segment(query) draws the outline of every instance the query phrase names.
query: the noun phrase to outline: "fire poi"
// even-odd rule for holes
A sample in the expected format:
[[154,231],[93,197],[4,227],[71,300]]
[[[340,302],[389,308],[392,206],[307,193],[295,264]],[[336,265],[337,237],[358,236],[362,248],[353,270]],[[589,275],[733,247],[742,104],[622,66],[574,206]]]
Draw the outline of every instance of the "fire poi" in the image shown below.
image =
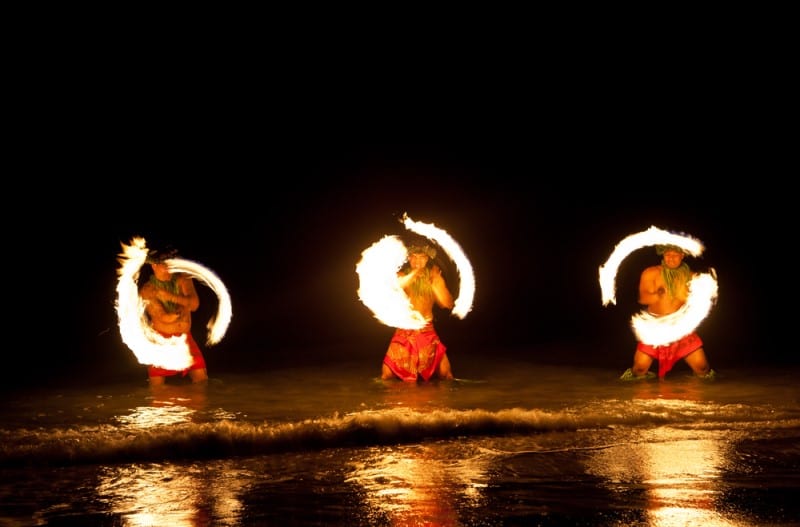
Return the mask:
[[[708,273],[695,273],[688,284],[689,292],[686,303],[674,313],[657,317],[643,310],[632,316],[631,324],[638,339],[642,342],[655,346],[665,345],[675,341],[694,331],[703,319],[707,316],[717,297],[718,289],[715,270],[711,268]],[[616,304],[615,289],[617,271],[624,258],[634,251],[645,246],[664,245],[673,245],[679,247],[694,257],[701,255],[705,248],[702,242],[688,235],[672,233],[652,226],[647,230],[627,236],[616,246],[606,263],[599,268],[599,279],[604,307],[610,303]]]
[[[145,264],[149,252],[144,237],[134,237],[129,245],[121,243],[123,252],[118,255],[119,261],[116,306],[120,334],[124,343],[132,350],[141,364],[152,365],[171,370],[181,370],[191,366],[192,360],[185,336],[164,337],[152,328],[148,322],[145,310],[145,304],[139,294],[138,281],[141,267]],[[172,258],[164,261],[171,272],[185,273],[197,279],[212,289],[218,299],[218,312],[207,324],[208,331],[207,344],[213,345],[219,342],[225,333],[232,317],[231,299],[222,281],[210,270],[196,262],[179,258]]]
[[[405,329],[420,329],[428,323],[422,315],[413,309],[409,300],[400,286],[397,273],[406,260],[407,250],[399,236],[387,235],[362,252],[362,258],[355,267],[360,280],[358,292],[359,298],[373,313],[378,320],[389,326]],[[444,230],[432,224],[413,221],[405,212],[401,221],[407,229],[436,242],[456,265],[459,279],[459,293],[451,313],[462,319],[468,314],[472,307],[475,288],[473,269],[470,262],[457,242]]]

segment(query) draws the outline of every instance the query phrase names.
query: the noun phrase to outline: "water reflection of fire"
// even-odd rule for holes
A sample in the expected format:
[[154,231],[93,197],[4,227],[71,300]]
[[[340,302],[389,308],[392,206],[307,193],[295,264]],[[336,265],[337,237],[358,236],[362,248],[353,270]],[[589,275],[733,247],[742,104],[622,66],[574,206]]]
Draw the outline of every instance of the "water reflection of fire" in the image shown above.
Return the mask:
[[452,443],[441,443],[374,448],[374,453],[354,466],[347,481],[361,486],[366,492],[367,510],[377,524],[388,520],[392,526],[452,526],[461,525],[458,512],[460,508],[478,509],[485,501],[484,489],[488,486],[487,460],[473,456],[454,459]]
[[[200,527],[215,525],[215,518],[239,518],[243,506],[239,498],[244,485],[239,478],[227,478],[217,462],[210,467],[207,463],[180,463],[168,462],[111,466],[103,468],[97,489],[98,499],[107,503],[111,513],[120,517],[122,526],[129,527],[164,525],[179,527]],[[116,418],[123,427],[142,430],[169,428],[178,432],[182,427],[191,426],[196,412],[206,408],[207,402],[205,390],[196,386],[164,387],[154,391],[151,404],[138,406],[129,414]]]
[[663,527],[683,527],[687,525],[702,525],[706,527],[737,527],[747,525],[729,518],[723,518],[715,509],[714,502],[721,492],[721,472],[729,455],[726,443],[705,433],[702,439],[697,437],[697,432],[662,427],[642,432],[640,439],[623,445],[595,451],[587,462],[589,473],[602,477],[611,490],[625,494],[627,500],[635,500],[636,496],[631,493],[631,487],[642,489],[644,503],[643,512],[648,518],[648,524]]
[[163,386],[152,391],[151,404],[135,407],[130,414],[117,416],[117,421],[124,426],[139,429],[145,429],[162,426],[167,426],[192,422],[192,418],[196,411],[205,409],[207,402],[205,386],[188,385],[184,386]]
[[202,527],[215,525],[215,519],[235,520],[230,524],[236,524],[242,513],[243,505],[239,498],[243,491],[239,478],[226,478],[222,468],[209,469],[205,464],[148,463],[105,467],[102,471],[101,478],[97,488],[98,499],[107,503],[111,513],[120,518],[122,527],[164,526],[177,527]]
[[[488,486],[488,468],[493,458],[484,451],[465,452],[462,446],[452,441],[441,441],[371,448],[355,463],[345,481],[361,486],[366,492],[365,507],[373,524],[382,524],[388,521],[393,526],[449,526],[462,525],[459,519],[459,509],[477,509],[485,503],[484,489]],[[387,381],[384,403],[390,411],[404,412],[412,420],[422,416],[427,418],[449,406],[447,401],[451,388],[450,383],[413,384]]]

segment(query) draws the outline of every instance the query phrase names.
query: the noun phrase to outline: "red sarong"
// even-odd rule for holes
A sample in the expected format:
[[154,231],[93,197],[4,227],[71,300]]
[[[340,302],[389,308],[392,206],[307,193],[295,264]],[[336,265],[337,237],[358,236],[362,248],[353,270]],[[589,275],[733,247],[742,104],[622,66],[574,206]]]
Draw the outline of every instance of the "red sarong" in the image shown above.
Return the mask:
[[[189,371],[193,370],[206,368],[206,364],[200,348],[194,339],[191,333],[186,333],[186,339],[193,362],[189,367],[183,370],[173,370],[165,369],[151,365],[148,368],[148,375],[151,377],[163,377],[180,374],[185,377]],[[182,334],[169,334],[159,332],[165,337],[178,336]]]
[[417,381],[418,375],[427,381],[433,376],[446,352],[446,347],[440,340],[432,325],[430,324],[419,330],[397,329],[394,334],[383,362],[390,368],[395,375],[404,381],[410,382]]
[[699,336],[695,333],[691,333],[678,340],[669,344],[660,346],[653,346],[639,342],[636,349],[657,360],[658,360],[658,374],[659,378],[664,378],[666,374],[673,368],[674,364],[694,351],[702,347],[703,343]]

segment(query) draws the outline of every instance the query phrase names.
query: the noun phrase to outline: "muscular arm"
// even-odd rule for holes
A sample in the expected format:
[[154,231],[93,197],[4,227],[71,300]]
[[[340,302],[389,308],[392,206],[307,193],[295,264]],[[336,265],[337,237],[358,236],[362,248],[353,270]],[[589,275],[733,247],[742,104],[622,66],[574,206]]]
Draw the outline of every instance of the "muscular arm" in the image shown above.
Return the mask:
[[[146,283],[140,290],[140,295],[145,302],[145,309],[152,322],[159,324],[173,324],[180,321],[187,322],[191,319],[189,314],[199,308],[199,298],[191,277],[181,277],[178,282],[179,293],[175,294],[163,289],[156,287],[150,283]],[[178,309],[169,309],[164,305],[169,302],[173,304]]]
[[652,266],[643,271],[640,278],[638,304],[649,306],[658,303],[665,293],[665,289],[661,275],[661,266]]
[[441,274],[441,269],[435,265],[431,269],[431,279],[432,287],[436,300],[437,305],[446,309],[452,309],[454,306],[454,300]]
[[158,290],[157,288],[148,283],[143,286],[140,291],[140,296],[145,302],[145,310],[151,321],[169,324],[175,322],[178,318],[180,314],[176,312],[169,313],[159,299]]
[[180,279],[179,283],[182,291],[182,295],[176,295],[179,299],[173,301],[185,307],[192,312],[196,311],[199,307],[199,296],[194,286],[193,278],[185,276]]
[[184,276],[178,279],[180,293],[176,294],[164,289],[160,289],[154,288],[156,298],[162,302],[171,302],[186,310],[193,312],[197,310],[199,306],[199,296],[196,291],[192,278]]

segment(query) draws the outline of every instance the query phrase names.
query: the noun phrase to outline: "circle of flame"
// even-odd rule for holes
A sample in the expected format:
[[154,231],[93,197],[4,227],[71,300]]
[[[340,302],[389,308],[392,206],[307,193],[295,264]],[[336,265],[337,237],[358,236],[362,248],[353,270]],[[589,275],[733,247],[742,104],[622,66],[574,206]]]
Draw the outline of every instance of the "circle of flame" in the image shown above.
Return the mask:
[[[140,363],[178,371],[188,368],[193,362],[185,335],[169,337],[164,337],[150,326],[145,311],[145,302],[139,295],[138,280],[141,267],[145,264],[148,253],[145,239],[141,237],[134,237],[129,245],[122,243],[123,252],[118,257],[119,262],[116,307],[120,332],[123,342],[133,351]],[[232,312],[230,296],[222,281],[210,270],[195,262],[178,258],[164,260],[170,271],[186,273],[199,280],[212,289],[218,298],[218,306],[217,315],[209,321],[207,344],[212,345],[218,343],[224,335],[232,317]]]
[[[639,341],[654,346],[666,345],[692,333],[707,315],[717,298],[718,288],[715,270],[711,268],[709,273],[695,273],[688,284],[689,292],[687,300],[681,308],[672,314],[657,317],[644,310],[632,316],[631,325]],[[676,245],[693,256],[701,255],[705,247],[700,241],[688,235],[672,233],[652,226],[647,230],[627,236],[616,247],[604,265],[599,267],[599,275],[603,304],[616,303],[615,286],[617,270],[622,261],[633,251],[646,246],[655,245]]]
[[[355,268],[360,280],[358,294],[360,299],[380,321],[389,326],[406,329],[420,329],[428,323],[420,313],[414,310],[406,294],[400,286],[397,273],[407,258],[407,250],[398,236],[387,235],[362,252],[362,258]],[[455,299],[452,313],[462,319],[468,314],[472,307],[475,289],[474,276],[472,265],[457,242],[444,230],[433,225],[414,221],[404,213],[402,222],[406,228],[438,243],[456,265],[459,276],[459,296]]]

